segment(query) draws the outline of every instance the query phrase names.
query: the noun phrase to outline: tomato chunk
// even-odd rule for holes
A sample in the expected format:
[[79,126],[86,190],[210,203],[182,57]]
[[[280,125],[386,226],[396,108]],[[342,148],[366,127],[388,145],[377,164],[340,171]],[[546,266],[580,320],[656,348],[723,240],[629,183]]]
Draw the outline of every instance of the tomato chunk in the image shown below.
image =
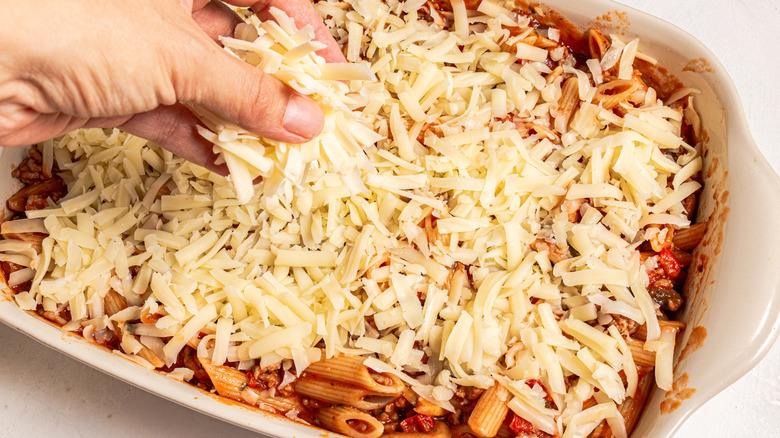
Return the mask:
[[516,435],[525,434],[529,434],[534,433],[535,429],[531,423],[523,418],[516,414],[513,414],[514,416],[510,424],[510,428]]
[[511,422],[509,426],[514,433],[516,437],[530,437],[547,438],[552,436],[537,429],[528,421],[518,415],[513,413],[513,417]]
[[670,248],[664,248],[659,254],[659,262],[669,278],[672,279],[676,278],[681,273],[682,265],[679,261],[669,249]]
[[426,433],[433,429],[434,425],[434,421],[432,417],[426,415],[418,414],[417,415],[411,416],[400,422],[400,425],[404,433]]

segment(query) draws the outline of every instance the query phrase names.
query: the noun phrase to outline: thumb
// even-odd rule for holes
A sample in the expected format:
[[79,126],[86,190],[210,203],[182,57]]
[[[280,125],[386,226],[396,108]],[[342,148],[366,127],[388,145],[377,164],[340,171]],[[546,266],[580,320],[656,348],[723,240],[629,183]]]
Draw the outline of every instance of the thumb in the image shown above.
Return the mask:
[[218,114],[227,120],[247,130],[263,137],[283,142],[298,143],[306,142],[318,134],[323,127],[324,117],[319,104],[295,91],[277,79],[213,46],[207,49],[207,55],[183,67],[183,72],[175,72],[174,77],[182,79],[174,82],[178,99],[198,104]]

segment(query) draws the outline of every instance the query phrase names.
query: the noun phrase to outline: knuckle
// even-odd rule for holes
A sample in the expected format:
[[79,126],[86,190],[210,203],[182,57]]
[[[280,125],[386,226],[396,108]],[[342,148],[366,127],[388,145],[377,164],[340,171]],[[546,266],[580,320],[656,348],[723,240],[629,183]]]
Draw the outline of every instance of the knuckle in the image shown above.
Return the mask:
[[165,81],[158,87],[157,94],[157,100],[154,102],[148,102],[149,106],[153,107],[158,104],[165,105],[174,105],[177,101],[177,97],[176,92],[173,85],[170,81]]
[[35,119],[36,114],[28,109],[19,105],[15,105],[0,105],[0,135],[6,135],[10,133],[15,132],[25,127]]

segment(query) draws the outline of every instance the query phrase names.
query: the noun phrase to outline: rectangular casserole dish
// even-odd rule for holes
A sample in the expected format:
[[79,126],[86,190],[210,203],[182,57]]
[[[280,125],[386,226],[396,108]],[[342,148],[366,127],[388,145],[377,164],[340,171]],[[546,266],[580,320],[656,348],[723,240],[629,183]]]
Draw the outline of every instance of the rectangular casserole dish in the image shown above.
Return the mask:
[[[777,222],[773,219],[780,209],[780,182],[758,153],[747,130],[738,97],[726,73],[709,51],[685,33],[661,21],[611,2],[593,0],[584,2],[549,1],[542,9],[556,11],[580,26],[597,25],[590,20],[603,14],[624,18],[610,23],[630,22],[632,27],[611,29],[641,38],[643,50],[657,59],[686,85],[702,90],[696,101],[708,138],[707,143],[705,189],[700,202],[700,218],[710,218],[711,225],[704,243],[696,255],[696,262],[703,270],[692,269],[683,319],[689,326],[677,351],[680,360],[676,370],[677,390],[668,396],[657,390],[647,407],[634,436],[669,436],[693,410],[743,374],[762,357],[771,344],[780,311],[780,303],[775,296],[780,282],[780,273],[768,269],[779,251],[780,237],[765,233]],[[124,359],[61,331],[47,322],[19,310],[10,300],[6,289],[0,307],[0,320],[50,346],[130,383],[176,402],[233,423],[276,436],[322,436],[322,431],[214,399],[194,388],[141,368]],[[0,169],[9,169],[20,161],[24,153],[22,149],[4,149]],[[0,195],[4,200],[19,187],[7,171],[0,178]],[[703,58],[712,71],[696,70],[690,61]],[[749,279],[750,289],[744,290],[745,279]]]

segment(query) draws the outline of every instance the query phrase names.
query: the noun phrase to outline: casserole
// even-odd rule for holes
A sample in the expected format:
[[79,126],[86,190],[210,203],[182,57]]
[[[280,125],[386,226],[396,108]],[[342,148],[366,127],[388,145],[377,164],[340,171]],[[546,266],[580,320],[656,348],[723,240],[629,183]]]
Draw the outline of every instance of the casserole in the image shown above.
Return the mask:
[[[719,180],[725,183],[710,190],[718,196],[720,202],[716,202],[711,205],[712,214],[718,215],[719,220],[726,219],[723,213],[727,207],[723,193],[726,187],[725,180]],[[717,257],[719,250],[719,239],[716,226],[712,236],[712,254],[702,254],[711,258],[707,266],[716,267],[718,262]],[[694,300],[692,305],[688,312],[694,317],[690,321],[695,324],[704,323],[706,320],[706,314],[702,309],[703,303],[697,307],[697,300]],[[724,157],[716,154],[711,154],[711,163],[724,163]],[[719,181],[718,174],[723,169],[713,164],[713,181]],[[701,294],[707,294],[707,290],[695,293],[697,297]],[[721,134],[710,132],[712,138]],[[705,113],[705,120],[709,117]],[[709,275],[705,272],[703,276]],[[99,357],[97,360],[102,361]],[[700,84],[692,84],[697,86]],[[707,209],[705,207],[705,215]]]

